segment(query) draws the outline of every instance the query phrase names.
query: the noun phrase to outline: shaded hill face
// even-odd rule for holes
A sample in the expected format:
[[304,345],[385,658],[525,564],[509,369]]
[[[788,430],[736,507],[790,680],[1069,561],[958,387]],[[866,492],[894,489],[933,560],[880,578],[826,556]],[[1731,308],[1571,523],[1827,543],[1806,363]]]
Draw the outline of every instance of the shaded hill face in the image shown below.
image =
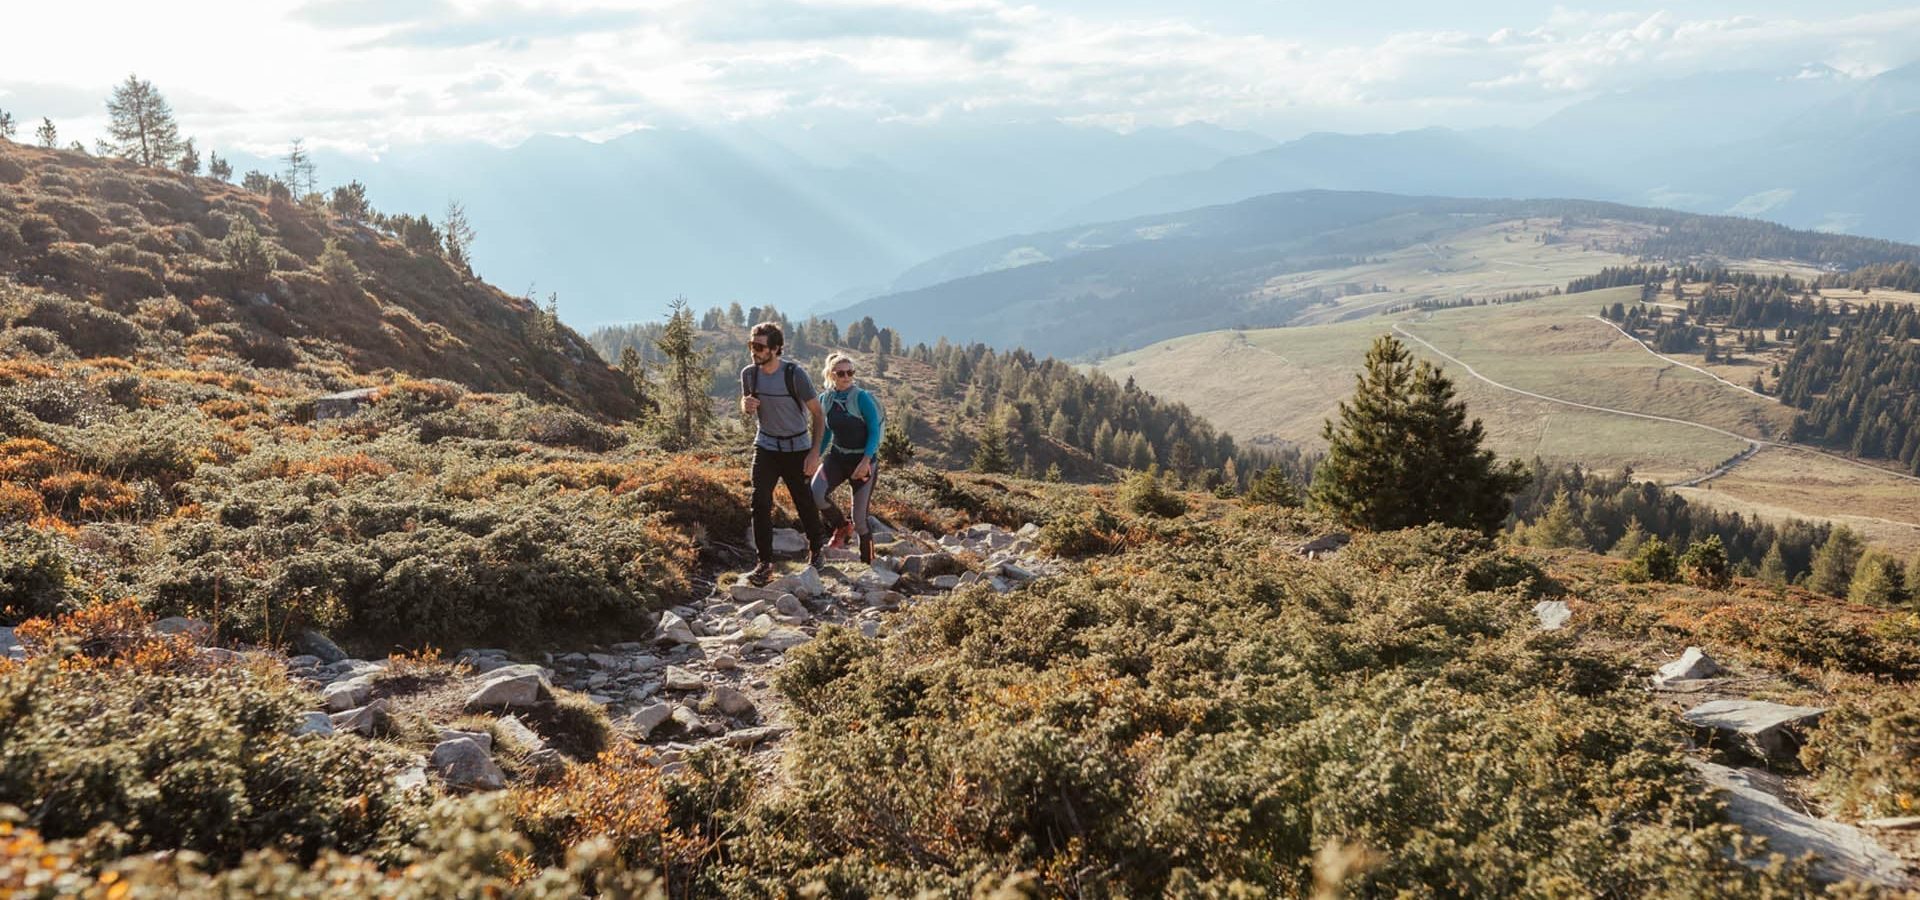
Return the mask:
[[[516,391],[608,416],[625,416],[633,410],[620,379],[581,338],[563,328],[549,333],[539,309],[461,271],[434,252],[413,250],[368,225],[352,223],[329,211],[276,200],[209,179],[191,178],[78,154],[0,143],[0,275],[85,303],[90,311],[57,310],[51,297],[8,302],[8,324],[50,327],[82,356],[182,355],[192,358],[232,357],[260,367],[288,369],[323,377],[322,385],[351,386],[354,377],[389,370],[444,379],[484,391]],[[250,228],[262,238],[251,264],[228,238]],[[325,272],[321,258],[331,240],[353,264]]]
[[[1312,191],[1265,196],[1233,204],[1003,239],[937,258],[907,274],[927,285],[858,304],[833,315],[842,322],[866,316],[891,323],[910,340],[975,340],[1067,357],[1128,349],[1166,338],[1222,328],[1277,326],[1315,320],[1330,306],[1337,317],[1368,313],[1339,302],[1356,294],[1380,294],[1377,306],[1555,289],[1570,278],[1647,254],[1667,259],[1764,258],[1840,268],[1915,257],[1920,248],[1884,241],[1798,231],[1763,222],[1571,200],[1476,200],[1349,192]],[[1546,247],[1595,251],[1584,268],[1534,252]],[[1400,281],[1424,284],[1419,290],[1385,286],[1382,261],[1394,263]],[[1435,245],[1457,240],[1481,245],[1475,253],[1456,256]],[[1504,224],[1515,234],[1488,234]]]

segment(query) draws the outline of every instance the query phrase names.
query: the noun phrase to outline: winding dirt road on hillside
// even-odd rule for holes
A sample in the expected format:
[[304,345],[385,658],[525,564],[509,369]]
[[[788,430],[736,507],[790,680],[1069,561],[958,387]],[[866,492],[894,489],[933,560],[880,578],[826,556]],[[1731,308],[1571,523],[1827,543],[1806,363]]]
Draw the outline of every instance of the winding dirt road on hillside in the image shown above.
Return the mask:
[[[1757,439],[1696,421],[1595,405],[1549,396],[1498,382],[1480,373],[1469,364],[1443,350],[1409,330],[1400,322],[1391,326],[1395,332],[1420,344],[1441,357],[1459,366],[1471,376],[1496,388],[1543,401],[1588,410],[1697,428],[1747,442],[1748,449],[1709,473],[1668,487],[1693,487],[1723,475],[1739,464],[1753,457],[1762,447],[1774,447],[1808,453],[1866,470],[1920,484],[1920,477],[1894,471],[1797,443]],[[1706,372],[1702,372],[1717,381],[1748,393],[1754,392]],[[1635,343],[1657,357],[1668,359],[1661,356],[1635,339]],[[1694,367],[1674,360],[1666,360],[1696,371],[1702,371]],[[1920,528],[1920,524],[1900,522],[1898,524]]]

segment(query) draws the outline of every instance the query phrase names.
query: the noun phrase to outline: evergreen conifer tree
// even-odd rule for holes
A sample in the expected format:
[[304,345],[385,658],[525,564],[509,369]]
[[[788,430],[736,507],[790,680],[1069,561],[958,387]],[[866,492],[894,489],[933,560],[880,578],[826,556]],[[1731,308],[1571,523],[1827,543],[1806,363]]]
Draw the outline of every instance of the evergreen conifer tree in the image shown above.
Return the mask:
[[230,182],[233,172],[231,163],[216,153],[209,152],[208,175],[223,182]]
[[36,136],[39,146],[43,148],[52,149],[58,146],[58,133],[56,127],[50,118],[43,117],[42,123],[36,130]]
[[1640,522],[1637,516],[1629,517],[1627,527],[1622,536],[1609,550],[1609,554],[1616,557],[1630,559],[1634,557],[1640,548],[1648,539],[1648,534]]
[[1902,604],[1909,598],[1908,587],[1899,563],[1892,557],[1876,551],[1870,551],[1863,554],[1856,565],[1854,576],[1850,582],[1847,598],[1850,602],[1884,606]]
[[1810,589],[1836,597],[1846,597],[1850,591],[1856,565],[1864,549],[1862,542],[1852,530],[1844,526],[1835,528],[1813,558],[1807,584]]
[[178,126],[165,99],[151,84],[130,74],[125,81],[115,88],[108,102],[109,121],[108,130],[110,141],[103,142],[103,147],[110,153],[148,167],[167,166],[179,150]]
[[1518,461],[1497,467],[1492,452],[1480,448],[1484,433],[1480,421],[1467,422],[1465,404],[1454,399],[1453,384],[1429,363],[1414,364],[1407,348],[1391,336],[1380,336],[1372,345],[1350,402],[1340,403],[1337,422],[1329,419],[1324,428],[1330,451],[1317,470],[1311,492],[1313,503],[1347,525],[1372,530],[1391,530],[1435,522],[1493,533],[1509,513],[1509,497],[1523,485],[1527,476]]
[[5,110],[0,110],[0,140],[11,140],[16,132],[17,126],[14,116]]
[[654,344],[666,361],[664,406],[668,443],[675,449],[693,446],[705,435],[713,420],[713,409],[707,393],[711,377],[706,353],[697,346],[694,313],[684,298],[677,298],[671,305],[668,321]]
[[1286,507],[1298,507],[1302,501],[1299,491],[1280,466],[1274,465],[1265,469],[1251,482],[1243,501],[1248,505],[1264,505]]
[[1586,537],[1582,532],[1568,492],[1563,489],[1556,494],[1552,503],[1547,510],[1525,533],[1526,543],[1532,546],[1544,548],[1566,548],[1587,549]]
[[881,443],[878,453],[881,462],[890,467],[907,465],[914,455],[915,449],[909,435],[909,416],[904,412],[886,420]]
[[176,165],[177,169],[184,175],[195,176],[199,174],[201,166],[201,157],[192,138],[187,138],[181,145]]
[[987,424],[982,432],[972,458],[972,471],[984,474],[1005,474],[1012,471],[1013,464],[1007,450],[1005,428],[998,416],[990,416]]
[[1784,557],[1779,540],[1775,540],[1761,560],[1757,574],[1760,579],[1772,584],[1784,586],[1789,580]]

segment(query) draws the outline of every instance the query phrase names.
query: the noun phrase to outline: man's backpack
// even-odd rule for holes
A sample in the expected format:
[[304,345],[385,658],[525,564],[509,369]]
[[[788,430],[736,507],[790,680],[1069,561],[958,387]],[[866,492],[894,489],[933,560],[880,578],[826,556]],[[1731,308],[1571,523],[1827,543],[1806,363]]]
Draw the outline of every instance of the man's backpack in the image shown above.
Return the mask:
[[[783,361],[782,374],[787,392],[797,406],[804,410],[806,404],[797,393],[795,377],[799,367],[790,361]],[[753,385],[757,384],[760,374],[757,366],[742,371],[742,394],[758,397],[758,391],[753,389]]]

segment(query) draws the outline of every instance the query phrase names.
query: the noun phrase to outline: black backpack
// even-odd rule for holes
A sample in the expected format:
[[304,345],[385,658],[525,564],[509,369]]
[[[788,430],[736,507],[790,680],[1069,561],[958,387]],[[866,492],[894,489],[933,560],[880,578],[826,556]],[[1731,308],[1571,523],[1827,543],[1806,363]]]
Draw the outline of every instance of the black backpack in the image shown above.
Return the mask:
[[[790,361],[783,361],[782,372],[785,386],[788,394],[799,408],[804,409],[806,405],[797,392],[795,378],[795,374],[798,368],[796,364]],[[757,390],[753,390],[751,384],[757,384],[759,376],[756,366],[743,371],[742,378],[742,395],[758,396]]]

